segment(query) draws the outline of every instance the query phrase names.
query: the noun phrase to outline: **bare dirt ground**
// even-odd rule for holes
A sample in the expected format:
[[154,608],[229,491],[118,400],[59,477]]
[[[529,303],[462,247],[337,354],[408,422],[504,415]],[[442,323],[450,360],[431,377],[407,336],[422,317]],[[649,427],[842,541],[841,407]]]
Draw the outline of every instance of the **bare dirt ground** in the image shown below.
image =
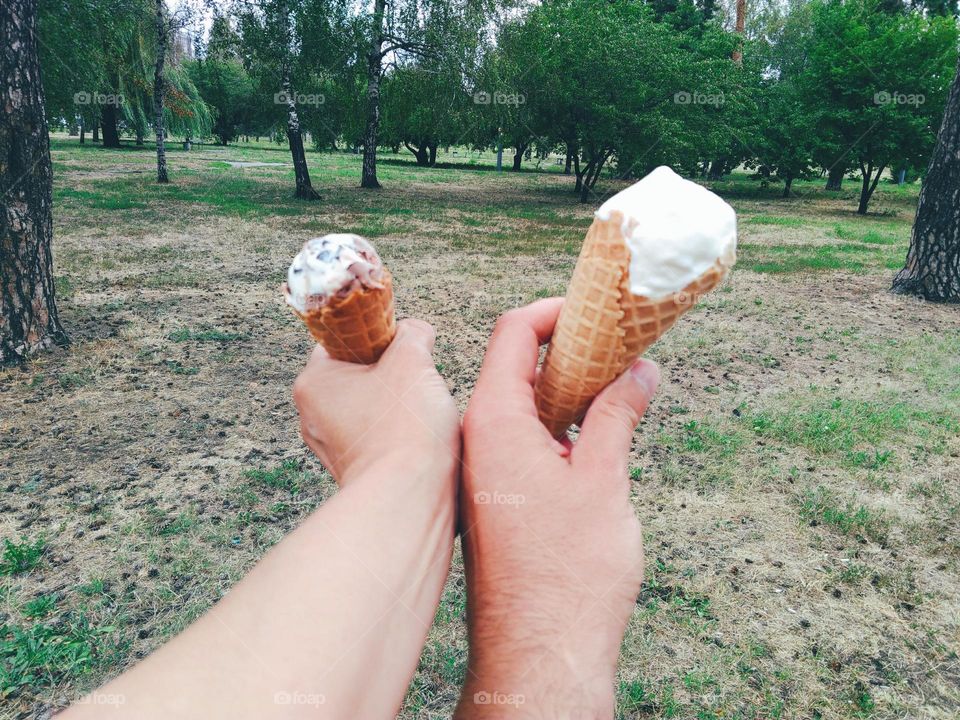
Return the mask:
[[[311,343],[276,291],[290,258],[311,235],[344,228],[372,237],[394,274],[398,314],[426,319],[438,328],[436,363],[461,408],[466,405],[493,322],[508,307],[563,292],[592,209],[574,202],[567,176],[384,164],[379,194],[357,190],[359,163],[352,155],[310,155],[311,171],[324,199],[314,205],[295,202],[289,167],[229,167],[228,162],[285,162],[285,154],[245,147],[172,153],[173,188],[152,186],[150,152],[79,149],[73,140],[55,142],[56,257],[61,313],[73,343],[0,376],[0,541],[8,541],[0,571],[2,717],[30,718],[61,706],[144,656],[210,606],[266,551],[336,488],[301,443],[289,390]],[[887,293],[893,267],[904,255],[917,190],[880,189],[874,215],[863,220],[851,213],[853,184],[839,199],[801,183],[801,197],[785,201],[745,180],[717,185],[740,212],[743,262],[727,282],[650,352],[664,371],[664,383],[635,439],[632,497],[645,528],[648,578],[623,645],[618,692],[621,718],[955,718],[960,712],[960,313]],[[466,662],[463,574],[457,557],[401,718],[449,718]]]

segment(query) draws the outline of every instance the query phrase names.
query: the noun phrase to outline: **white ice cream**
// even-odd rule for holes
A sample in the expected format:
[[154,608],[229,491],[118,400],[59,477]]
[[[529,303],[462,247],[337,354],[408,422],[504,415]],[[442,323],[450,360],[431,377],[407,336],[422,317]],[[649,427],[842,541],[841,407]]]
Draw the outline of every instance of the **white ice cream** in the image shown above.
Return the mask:
[[300,313],[324,305],[330,298],[338,294],[344,294],[357,287],[382,287],[380,282],[383,272],[382,262],[371,244],[360,236],[352,234],[328,234],[308,241],[294,259],[288,271],[286,301]]
[[623,232],[631,253],[629,272],[630,288],[633,294],[656,300],[680,291],[719,261],[728,266],[734,265],[736,249],[736,215],[732,207],[719,197],[705,188],[681,177],[668,167],[662,165],[633,185],[607,200],[595,213],[602,220],[609,220],[615,210],[623,215]]

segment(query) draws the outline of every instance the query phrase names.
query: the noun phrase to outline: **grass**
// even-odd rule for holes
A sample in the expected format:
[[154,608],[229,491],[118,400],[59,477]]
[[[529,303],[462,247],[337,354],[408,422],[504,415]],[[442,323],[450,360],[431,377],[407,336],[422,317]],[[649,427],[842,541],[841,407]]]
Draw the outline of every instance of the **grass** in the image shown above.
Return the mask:
[[0,575],[16,575],[26,573],[33,569],[40,563],[46,548],[46,541],[41,537],[30,543],[24,536],[19,543],[5,538],[3,551],[0,557]]
[[[545,162],[546,173],[495,173],[492,153],[444,155],[441,168],[418,169],[402,155],[383,154],[378,193],[358,190],[359,158],[349,153],[306,153],[321,202],[294,201],[290,167],[231,168],[226,160],[290,162],[285,148],[270,142],[183,152],[171,142],[171,185],[155,186],[150,149],[113,152],[54,137],[56,262],[61,317],[75,341],[17,373],[0,375],[0,391],[17,411],[3,420],[4,533],[17,547],[37,542],[17,537],[38,516],[50,542],[30,568],[0,577],[3,631],[4,710],[25,717],[62,702],[63,692],[91,688],[198,617],[336,488],[303,447],[288,390],[312,344],[275,292],[290,256],[311,235],[348,228],[371,235],[394,274],[399,316],[428,318],[438,329],[436,362],[461,408],[470,396],[494,319],[507,308],[564,291],[594,207],[576,203],[569,179]],[[629,455],[630,493],[645,532],[646,578],[623,645],[617,683],[618,719],[834,717],[950,715],[960,696],[927,669],[953,667],[957,626],[956,549],[960,504],[955,479],[960,430],[960,332],[947,309],[888,297],[891,269],[903,262],[918,189],[879,186],[871,215],[854,215],[855,192],[824,193],[821,180],[796,182],[797,199],[738,174],[712,185],[741,217],[741,261],[729,281],[651,350],[664,378]],[[457,551],[401,719],[449,717],[467,662],[462,558]],[[605,175],[597,187],[601,194],[621,187]],[[851,281],[864,302],[847,297]]]
[[841,500],[833,490],[821,486],[804,493],[800,501],[799,513],[801,520],[811,525],[822,524],[835,529],[844,535],[866,538],[879,543],[885,543],[888,536],[890,523],[881,511],[869,509],[864,505]]
[[258,485],[277,490],[284,490],[292,496],[298,495],[304,485],[313,482],[313,476],[308,472],[304,471],[302,462],[298,460],[284,460],[281,464],[269,469],[258,468],[245,471],[243,476]]

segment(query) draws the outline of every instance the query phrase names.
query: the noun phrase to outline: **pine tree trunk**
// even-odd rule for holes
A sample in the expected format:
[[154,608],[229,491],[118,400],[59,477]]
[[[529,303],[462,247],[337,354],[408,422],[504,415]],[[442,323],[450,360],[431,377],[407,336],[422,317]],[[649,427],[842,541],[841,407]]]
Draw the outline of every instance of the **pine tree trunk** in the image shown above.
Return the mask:
[[295,96],[292,90],[289,75],[289,69],[285,67],[282,85],[283,92],[285,96],[288,110],[287,129],[287,136],[294,166],[296,187],[295,194],[296,198],[307,200],[316,200],[321,199],[317,192],[313,189],[305,156],[303,138],[295,102]]
[[56,307],[52,261],[52,172],[37,45],[37,0],[4,0],[0,5],[0,83],[5,97],[0,111],[0,207],[0,364],[20,362],[30,354],[54,343],[66,344],[67,339],[59,321]]
[[102,106],[101,115],[102,137],[102,147],[107,148],[120,148],[120,143],[119,134],[117,124],[118,121],[116,105],[108,103]]
[[958,72],[951,89],[938,138],[921,191],[917,213],[905,266],[896,276],[893,283],[894,292],[914,295],[930,301],[960,303],[960,62]]
[[361,187],[375,189],[381,187],[376,174],[377,147],[380,113],[380,83],[382,71],[383,24],[386,0],[375,0],[371,38],[367,58],[367,116],[364,137],[364,147],[362,169]]
[[165,135],[163,112],[164,108],[165,92],[164,66],[169,33],[165,16],[165,7],[164,0],[156,0],[156,20],[157,42],[153,98],[155,115],[154,120],[156,136],[157,171],[157,183],[169,183],[165,150]]
[[828,170],[828,179],[825,188],[828,191],[840,191],[842,188],[842,183],[845,172],[843,168],[833,167]]

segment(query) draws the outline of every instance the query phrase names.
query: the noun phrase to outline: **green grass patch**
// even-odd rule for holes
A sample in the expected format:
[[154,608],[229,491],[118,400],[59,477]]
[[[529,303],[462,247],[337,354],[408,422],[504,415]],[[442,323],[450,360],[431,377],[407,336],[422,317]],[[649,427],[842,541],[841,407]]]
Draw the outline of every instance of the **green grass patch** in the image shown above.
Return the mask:
[[100,665],[106,665],[120,648],[107,637],[114,632],[114,627],[95,627],[81,611],[49,623],[42,622],[26,625],[0,624],[0,697],[6,697],[25,687],[35,688],[54,685],[65,678],[76,678]]
[[259,468],[245,471],[243,476],[255,483],[273,489],[285,490],[292,495],[297,495],[305,484],[312,482],[312,475],[303,469],[302,461],[294,459],[284,460],[280,465],[269,469]]
[[800,519],[810,524],[823,524],[834,528],[844,535],[850,535],[869,539],[879,543],[885,543],[889,529],[889,521],[881,511],[870,509],[863,505],[841,500],[833,490],[820,486],[814,490],[807,490],[800,499]]
[[19,543],[5,539],[3,552],[0,558],[0,575],[15,575],[25,573],[37,566],[40,562],[46,548],[46,542],[42,537],[32,542],[28,541],[24,536]]
[[188,328],[183,328],[173,332],[168,335],[168,339],[178,343],[187,341],[202,342],[231,342],[244,339],[244,335],[240,333],[229,332],[214,328],[195,330]]
[[802,218],[784,216],[766,215],[762,214],[745,218],[745,221],[750,224],[765,225],[771,225],[785,227],[802,227],[810,222]]

